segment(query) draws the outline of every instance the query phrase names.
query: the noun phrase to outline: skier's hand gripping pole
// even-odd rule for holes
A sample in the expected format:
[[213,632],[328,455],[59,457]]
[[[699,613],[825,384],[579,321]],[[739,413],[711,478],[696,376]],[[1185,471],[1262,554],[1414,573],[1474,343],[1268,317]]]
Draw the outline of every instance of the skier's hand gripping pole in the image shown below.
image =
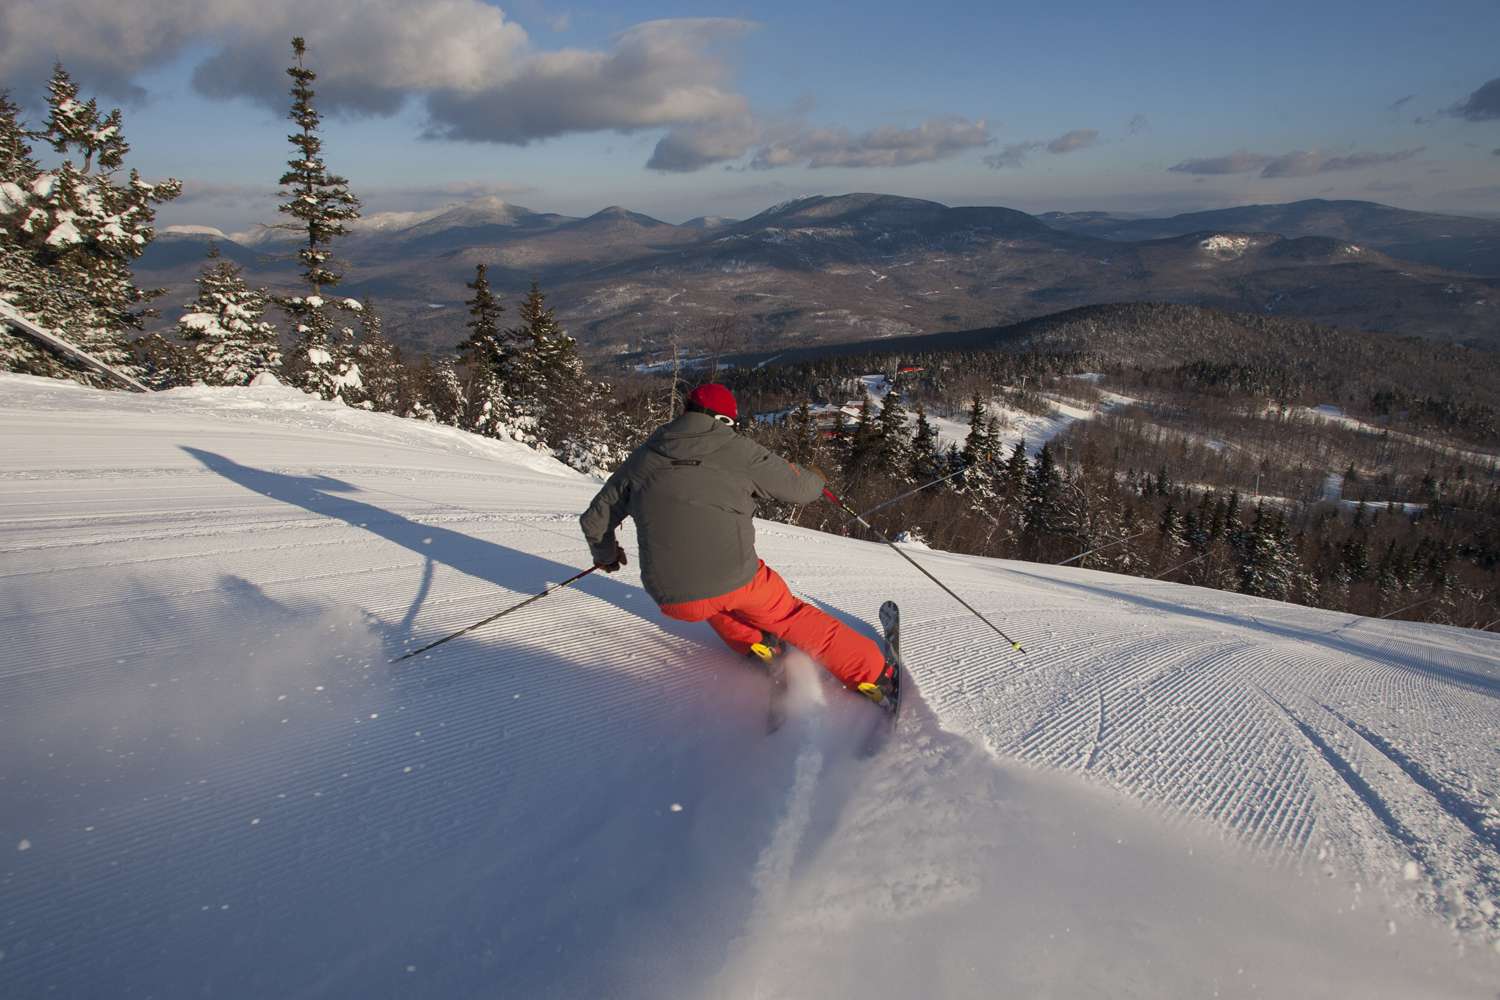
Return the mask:
[[1011,638],[981,613],[917,562],[844,501],[825,487],[822,494],[826,499],[863,526],[905,559],[914,567],[971,612],[1012,646],[1013,650],[1025,655],[1025,651],[1019,642]]

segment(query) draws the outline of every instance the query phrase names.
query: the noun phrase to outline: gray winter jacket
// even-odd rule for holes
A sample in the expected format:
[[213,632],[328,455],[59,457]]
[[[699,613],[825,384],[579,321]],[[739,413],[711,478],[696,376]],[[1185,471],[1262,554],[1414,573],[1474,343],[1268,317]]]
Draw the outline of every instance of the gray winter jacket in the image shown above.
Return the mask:
[[820,498],[824,485],[817,476],[777,456],[705,413],[688,412],[656,430],[612,475],[579,520],[596,563],[614,562],[616,548],[615,529],[627,515],[636,519],[643,586],[660,605],[717,597],[747,584],[758,569],[752,520],[756,500],[768,498],[801,504]]

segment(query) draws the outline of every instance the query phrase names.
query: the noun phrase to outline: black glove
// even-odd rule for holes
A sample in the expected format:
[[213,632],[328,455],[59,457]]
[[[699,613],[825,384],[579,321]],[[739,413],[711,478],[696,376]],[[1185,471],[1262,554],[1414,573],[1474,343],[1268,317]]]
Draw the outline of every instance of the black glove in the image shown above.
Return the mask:
[[614,557],[609,561],[603,561],[596,554],[595,561],[595,567],[607,573],[613,573],[617,571],[623,566],[628,564],[626,553],[622,546],[616,543]]

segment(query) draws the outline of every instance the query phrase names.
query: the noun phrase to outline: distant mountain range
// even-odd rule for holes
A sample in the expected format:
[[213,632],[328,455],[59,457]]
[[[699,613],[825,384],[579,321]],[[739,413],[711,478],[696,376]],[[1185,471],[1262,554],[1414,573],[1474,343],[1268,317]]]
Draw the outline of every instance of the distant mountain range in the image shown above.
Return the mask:
[[[998,207],[948,207],[935,202],[878,194],[796,199],[744,220],[702,218],[677,226],[615,206],[578,219],[485,199],[427,216],[372,219],[335,247],[347,277],[343,293],[375,301],[394,337],[408,346],[446,351],[461,338],[475,265],[486,263],[492,283],[510,299],[537,279],[573,335],[596,354],[651,354],[674,336],[690,346],[713,321],[730,320],[739,350],[766,350],[993,326],[1083,305],[1131,301],[1185,303],[1253,313],[1296,316],[1350,329],[1378,330],[1500,349],[1500,222],[1409,212],[1367,202],[1308,201],[1153,219],[1128,219],[1097,212],[1033,215]],[[249,245],[206,231],[161,233],[138,264],[141,283],[169,287],[162,322],[175,320],[174,302],[186,302],[209,243],[246,268],[250,281],[278,289],[295,288],[297,267],[290,243],[271,234]]]
[[1260,232],[1288,237],[1323,236],[1381,251],[1390,257],[1486,277],[1500,277],[1500,220],[1415,212],[1364,201],[1310,199],[1291,203],[1249,206],[1184,214],[1166,218],[1129,218],[1102,212],[1046,213],[1038,217],[1048,225],[1065,231],[1119,241],[1144,241],[1211,231]]

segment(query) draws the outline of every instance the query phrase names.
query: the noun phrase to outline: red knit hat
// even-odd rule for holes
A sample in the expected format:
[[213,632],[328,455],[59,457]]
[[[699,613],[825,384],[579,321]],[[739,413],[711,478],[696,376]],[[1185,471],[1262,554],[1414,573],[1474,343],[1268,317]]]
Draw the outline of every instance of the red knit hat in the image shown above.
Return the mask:
[[721,384],[715,383],[707,383],[694,388],[688,399],[688,405],[697,407],[714,414],[726,416],[732,420],[737,420],[737,403],[731,391]]

